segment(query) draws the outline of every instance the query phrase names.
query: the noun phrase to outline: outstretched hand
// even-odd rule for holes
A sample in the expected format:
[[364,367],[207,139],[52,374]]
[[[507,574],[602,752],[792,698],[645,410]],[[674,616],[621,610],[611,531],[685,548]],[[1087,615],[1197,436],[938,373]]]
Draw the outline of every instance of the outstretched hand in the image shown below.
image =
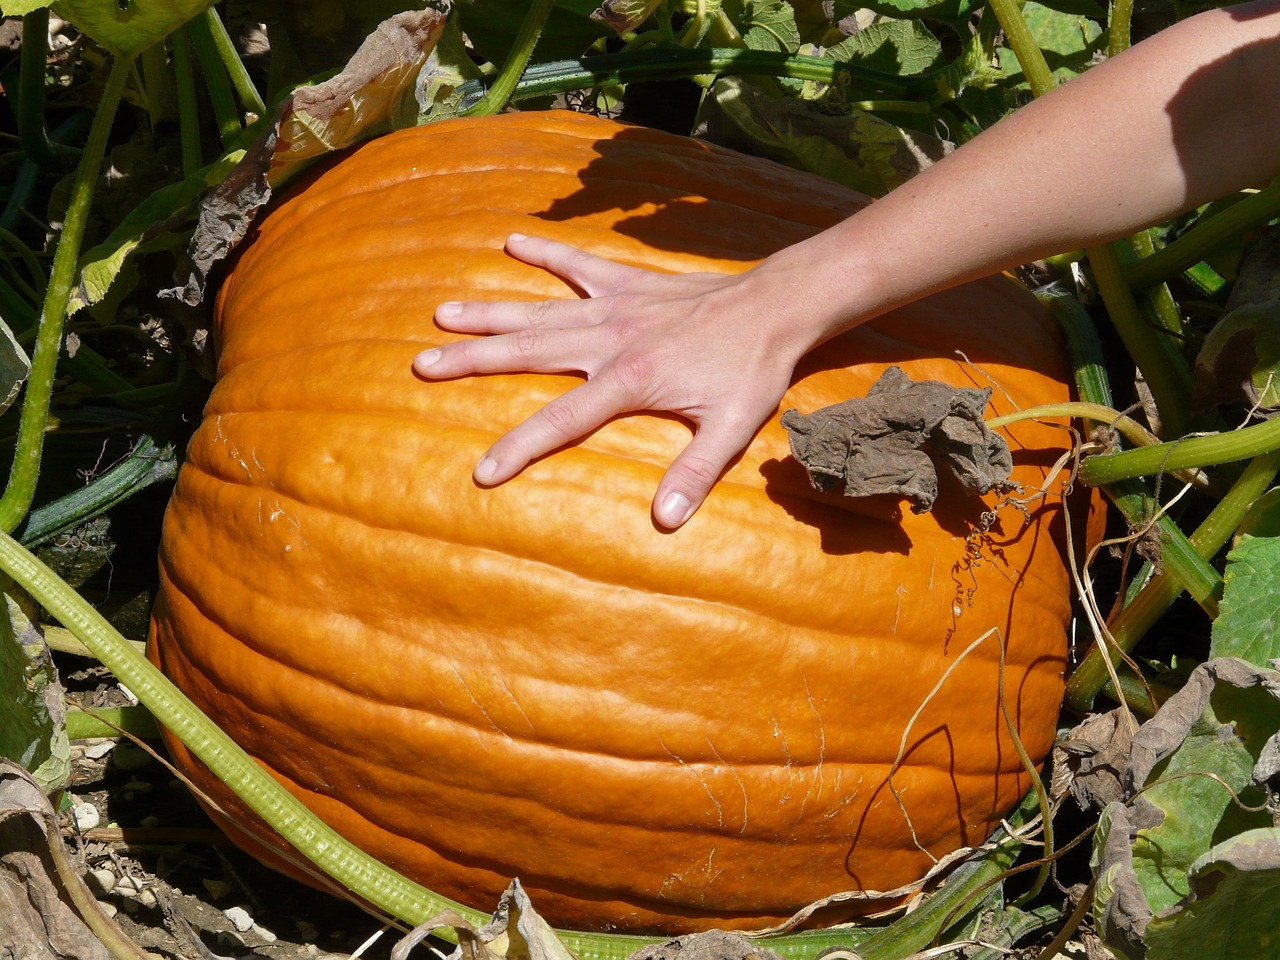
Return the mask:
[[655,494],[653,512],[660,526],[676,529],[698,508],[731,459],[746,447],[761,423],[772,414],[788,386],[794,367],[810,344],[789,345],[775,299],[752,293],[752,274],[659,274],[605,260],[561,243],[516,234],[507,239],[507,252],[523,261],[550,270],[586,292],[587,298],[538,302],[468,302],[439,304],[434,319],[446,330],[491,336],[460,341],[419,353],[413,367],[423,377],[437,379],[496,372],[582,372],[588,381],[554,400],[499,439],[474,467],[475,481],[485,485],[501,484],[539,457],[587,434],[617,414],[642,410],[672,411],[695,425],[694,438],[666,472]]

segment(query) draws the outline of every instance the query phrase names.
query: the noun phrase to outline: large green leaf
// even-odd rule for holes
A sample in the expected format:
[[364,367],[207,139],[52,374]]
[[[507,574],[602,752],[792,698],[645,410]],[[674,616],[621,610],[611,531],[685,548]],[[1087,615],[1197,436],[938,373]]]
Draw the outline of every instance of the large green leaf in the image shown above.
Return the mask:
[[835,0],[833,17],[838,20],[855,15],[859,9],[869,9],[884,16],[910,19],[925,18],[942,21],[958,27],[966,22],[983,5],[982,0],[865,0]]
[[1266,667],[1272,659],[1280,657],[1280,537],[1244,536],[1229,554],[1224,574],[1224,589],[1219,615],[1212,627],[1211,657],[1229,656],[1241,658],[1259,667]]
[[118,55],[133,55],[161,40],[212,4],[213,0],[123,0],[56,0],[52,6],[53,10],[105,48]]
[[1147,960],[1231,960],[1280,956],[1280,932],[1277,928],[1276,908],[1280,900],[1280,828],[1266,827],[1243,832],[1213,847],[1190,867],[1190,896],[1167,914],[1152,919],[1146,930]]
[[827,50],[827,54],[837,60],[854,62],[861,66],[896,75],[922,74],[941,65],[943,56],[942,45],[919,21],[893,20],[882,20],[871,24]]
[[1096,871],[1095,915],[1109,944],[1127,956],[1149,956],[1146,934],[1157,921],[1202,900],[1195,912],[1207,916],[1213,885],[1204,881],[1207,865],[1215,860],[1224,842],[1273,825],[1262,786],[1280,772],[1280,672],[1262,669],[1235,658],[1220,658],[1197,667],[1180,690],[1134,735],[1124,776],[1127,799],[1107,806],[1095,842]]
[[65,728],[64,692],[43,637],[15,600],[7,594],[2,594],[4,607],[0,611],[0,757],[11,759],[25,768],[48,794],[65,785],[70,773],[70,747]]

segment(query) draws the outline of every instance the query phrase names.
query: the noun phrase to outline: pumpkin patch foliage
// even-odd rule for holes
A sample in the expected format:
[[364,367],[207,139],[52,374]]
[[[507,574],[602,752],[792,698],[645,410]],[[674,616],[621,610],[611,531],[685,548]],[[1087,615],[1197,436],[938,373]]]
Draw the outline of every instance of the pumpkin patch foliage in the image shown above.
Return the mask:
[[457,942],[475,960],[655,960],[671,956],[899,959],[916,956],[1082,955],[1175,960],[1218,943],[1224,956],[1267,953],[1277,870],[1279,420],[1274,415],[1275,248],[1280,185],[1260,185],[1128,238],[945,290],[826,342],[803,360],[778,409],[678,533],[655,524],[649,500],[692,429],[676,415],[619,415],[492,489],[474,483],[471,468],[500,435],[583,381],[573,373],[418,378],[414,356],[457,339],[430,319],[442,301],[574,299],[582,290],[503,251],[511,233],[551,238],[650,271],[736,273],[850,215],[1059,83],[1188,12],[1064,0],[1020,6],[1004,0],[561,0],[440,2],[0,0],[0,329],[8,483],[0,500],[0,566],[8,615],[0,636],[0,747],[8,793],[0,886],[42,909],[0,921],[0,949],[53,948],[55,920],[77,956],[128,955],[142,926],[179,928],[172,902],[113,879],[122,851],[166,833],[115,835],[81,815],[86,736],[150,739],[220,828],[253,856],[409,932],[394,956]]

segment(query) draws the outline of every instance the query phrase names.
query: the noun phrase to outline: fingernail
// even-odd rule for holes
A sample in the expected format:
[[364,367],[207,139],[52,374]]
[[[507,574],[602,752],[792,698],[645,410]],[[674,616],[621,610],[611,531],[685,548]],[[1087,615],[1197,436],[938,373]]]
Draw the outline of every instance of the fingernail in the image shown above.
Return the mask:
[[459,302],[445,302],[439,304],[435,311],[436,318],[446,319],[455,317],[462,311],[462,304]]
[[517,242],[523,241],[527,239],[526,235],[519,233],[511,233],[508,237],[508,242],[512,241]]
[[479,461],[474,469],[473,474],[475,480],[480,483],[489,483],[497,473],[498,465],[496,460],[491,457],[485,456]]
[[657,512],[659,521],[669,528],[674,528],[683,524],[693,512],[692,505],[689,499],[681,493],[672,491],[662,500]]
[[435,364],[441,357],[442,353],[440,349],[435,348],[419,353],[414,360],[414,367],[418,370],[423,370]]

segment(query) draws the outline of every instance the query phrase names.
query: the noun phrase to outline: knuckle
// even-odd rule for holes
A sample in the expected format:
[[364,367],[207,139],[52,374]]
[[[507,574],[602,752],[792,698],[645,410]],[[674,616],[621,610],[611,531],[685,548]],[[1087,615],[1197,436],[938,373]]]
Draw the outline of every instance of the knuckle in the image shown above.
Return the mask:
[[649,357],[642,355],[628,355],[619,358],[614,364],[613,373],[618,383],[628,396],[634,397],[646,393],[652,385],[655,371],[655,364]]
[[543,300],[529,304],[526,316],[527,322],[533,327],[541,326],[546,323],[551,313],[553,306],[552,301]]
[[718,480],[721,472],[720,465],[706,458],[695,454],[683,457],[675,467],[679,473],[693,481],[701,488],[708,488]]
[[516,355],[525,360],[531,360],[540,354],[542,338],[537,330],[520,330],[514,336],[512,342]]
[[566,437],[576,436],[577,412],[574,405],[568,400],[562,398],[551,402],[542,409],[541,415],[557,434]]

